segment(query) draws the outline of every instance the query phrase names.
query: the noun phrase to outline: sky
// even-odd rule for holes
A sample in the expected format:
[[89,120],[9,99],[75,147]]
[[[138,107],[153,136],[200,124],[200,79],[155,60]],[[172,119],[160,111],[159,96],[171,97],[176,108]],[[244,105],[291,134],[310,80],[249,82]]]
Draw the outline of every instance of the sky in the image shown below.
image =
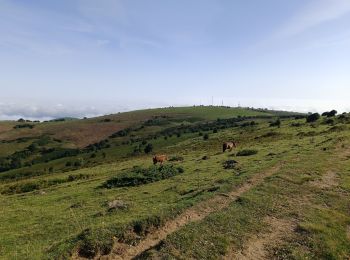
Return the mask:
[[15,119],[21,117],[33,119],[44,119],[68,116],[78,117],[99,115],[144,108],[191,105],[221,105],[259,107],[307,112],[322,111],[336,109],[340,112],[350,111],[350,0],[144,0],[0,0],[0,119]]

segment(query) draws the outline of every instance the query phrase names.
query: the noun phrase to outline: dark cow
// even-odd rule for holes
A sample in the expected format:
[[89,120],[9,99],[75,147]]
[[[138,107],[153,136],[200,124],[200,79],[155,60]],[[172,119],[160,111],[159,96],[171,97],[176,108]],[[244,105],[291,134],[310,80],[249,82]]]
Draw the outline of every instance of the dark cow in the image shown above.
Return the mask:
[[162,164],[164,164],[162,163],[168,160],[168,157],[165,155],[155,155],[153,158],[153,163],[154,165],[158,163],[158,162]]
[[224,153],[227,149],[228,150],[232,151],[232,149],[237,147],[237,143],[235,142],[231,142],[231,141],[229,142],[224,142],[223,145],[223,151]]

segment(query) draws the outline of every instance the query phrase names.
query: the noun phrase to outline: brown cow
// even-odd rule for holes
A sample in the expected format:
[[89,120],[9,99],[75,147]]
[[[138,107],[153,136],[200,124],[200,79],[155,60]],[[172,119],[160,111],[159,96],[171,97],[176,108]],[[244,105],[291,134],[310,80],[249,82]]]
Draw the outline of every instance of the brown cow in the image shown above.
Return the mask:
[[168,160],[168,157],[165,155],[156,155],[153,157],[153,161],[154,165],[158,163],[158,162],[162,164],[167,160]]
[[228,142],[224,142],[223,145],[223,152],[224,152],[229,149],[231,152],[232,150],[232,149],[237,147],[237,143],[232,141]]

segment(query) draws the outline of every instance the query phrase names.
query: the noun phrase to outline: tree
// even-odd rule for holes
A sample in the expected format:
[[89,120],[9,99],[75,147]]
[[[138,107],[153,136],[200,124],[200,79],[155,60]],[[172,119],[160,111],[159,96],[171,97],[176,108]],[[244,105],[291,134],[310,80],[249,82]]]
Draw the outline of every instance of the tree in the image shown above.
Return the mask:
[[320,114],[318,113],[314,113],[309,115],[308,115],[306,119],[306,120],[308,123],[317,121],[320,117]]
[[337,113],[337,111],[336,110],[332,110],[328,113],[328,117],[334,117]]
[[147,154],[151,153],[153,150],[153,145],[150,143],[148,143],[144,149],[144,152]]
[[322,116],[330,117],[334,117],[337,113],[337,111],[335,110],[330,110],[332,111],[322,113]]

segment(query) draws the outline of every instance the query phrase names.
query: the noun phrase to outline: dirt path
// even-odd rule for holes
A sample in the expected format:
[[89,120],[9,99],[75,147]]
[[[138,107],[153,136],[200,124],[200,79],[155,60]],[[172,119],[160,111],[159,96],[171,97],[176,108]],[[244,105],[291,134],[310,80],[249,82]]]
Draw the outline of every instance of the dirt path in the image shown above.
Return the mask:
[[210,199],[202,202],[186,210],[176,218],[168,222],[161,228],[149,234],[136,246],[132,246],[120,243],[116,243],[112,252],[109,256],[100,257],[100,259],[132,259],[149,249],[157,245],[169,235],[176,231],[187,224],[192,222],[199,221],[203,219],[210,214],[228,207],[231,202],[238,198],[238,197],[252,188],[263,182],[264,179],[274,174],[280,169],[281,165],[277,165],[262,173],[258,173],[240,187],[224,196],[222,195],[217,195]]
[[237,259],[242,260],[256,260],[269,259],[269,254],[268,249],[273,247],[277,247],[280,242],[290,234],[292,234],[294,229],[296,225],[292,221],[283,219],[279,219],[268,217],[265,222],[269,227],[270,232],[260,235],[255,235],[247,241],[242,250],[236,251],[232,250],[222,259],[229,260]]
[[326,189],[334,187],[338,185],[339,183],[339,178],[337,174],[333,171],[328,171],[327,173],[323,175],[321,179],[313,181],[310,183],[311,185],[322,189]]
[[[269,232],[261,234],[256,234],[245,243],[242,249],[238,251],[233,249],[231,249],[227,255],[222,258],[228,260],[232,260],[236,259],[243,260],[263,260],[270,259],[270,257],[268,249],[272,248],[276,248],[284,240],[292,235],[296,227],[296,221],[291,220],[279,219],[268,217],[265,221],[268,226],[269,224]],[[310,182],[310,185],[322,189],[327,189],[335,187],[339,185],[339,177],[336,172],[332,170],[328,170],[322,175],[320,179]],[[305,197],[296,203],[301,204],[309,205],[310,201]],[[350,225],[347,230],[348,237],[350,241]],[[350,153],[349,152],[348,150],[340,154],[342,155]]]

